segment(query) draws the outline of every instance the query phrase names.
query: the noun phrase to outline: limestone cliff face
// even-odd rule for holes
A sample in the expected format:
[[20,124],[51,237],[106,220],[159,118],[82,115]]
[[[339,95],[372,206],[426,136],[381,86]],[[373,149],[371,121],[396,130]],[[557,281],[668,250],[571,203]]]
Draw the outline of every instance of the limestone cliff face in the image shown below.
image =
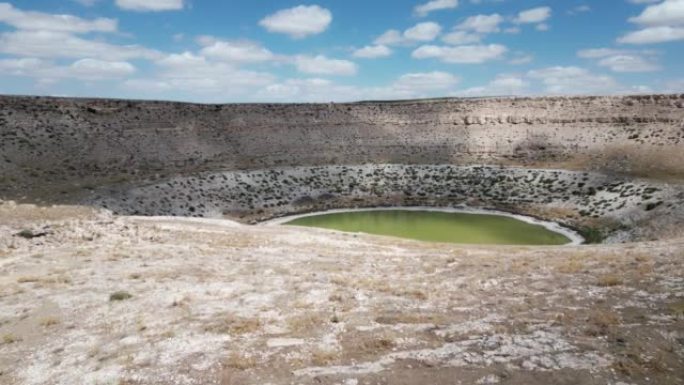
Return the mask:
[[376,163],[431,164],[504,164],[552,167],[563,162],[575,162],[580,169],[604,165],[607,155],[619,158],[625,146],[636,155],[682,153],[684,133],[684,95],[654,95],[650,96],[551,98],[455,99],[391,102],[367,102],[347,104],[263,104],[207,105],[161,102],[0,96],[0,196],[12,198],[39,193],[42,187],[67,195],[77,188],[212,170],[258,169],[279,166],[307,166]]

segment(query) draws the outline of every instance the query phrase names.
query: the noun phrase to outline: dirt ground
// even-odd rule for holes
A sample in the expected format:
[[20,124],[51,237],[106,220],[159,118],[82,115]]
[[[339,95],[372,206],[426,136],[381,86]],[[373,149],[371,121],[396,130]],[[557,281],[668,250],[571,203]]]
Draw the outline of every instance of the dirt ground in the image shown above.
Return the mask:
[[684,384],[684,239],[634,244],[560,247],[475,247],[407,241],[391,238],[290,227],[247,226],[228,221],[170,218],[118,217],[91,209],[70,207],[45,208],[0,203],[0,383],[5,384],[437,384]]

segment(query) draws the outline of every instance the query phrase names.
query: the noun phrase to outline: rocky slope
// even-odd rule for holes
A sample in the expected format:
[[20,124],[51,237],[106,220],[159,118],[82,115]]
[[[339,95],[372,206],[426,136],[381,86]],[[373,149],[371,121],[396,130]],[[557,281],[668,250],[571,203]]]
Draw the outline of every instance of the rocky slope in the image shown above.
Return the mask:
[[201,105],[163,102],[15,97],[0,96],[0,171],[4,182],[0,186],[2,196],[15,198],[54,195],[55,190],[71,196],[82,188],[126,181],[132,182],[209,170],[263,169],[280,166],[347,165],[371,163],[432,164],[486,164],[539,165],[543,167],[606,168],[612,171],[678,174],[682,172],[681,142],[684,137],[684,95],[656,95],[650,96],[561,98],[457,99],[422,101],[287,105],[266,104],[250,105]]

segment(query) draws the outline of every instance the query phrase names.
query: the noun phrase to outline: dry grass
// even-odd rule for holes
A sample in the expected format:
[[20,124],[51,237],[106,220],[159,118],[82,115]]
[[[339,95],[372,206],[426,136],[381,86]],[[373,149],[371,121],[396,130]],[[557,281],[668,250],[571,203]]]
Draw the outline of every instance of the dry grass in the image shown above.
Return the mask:
[[286,322],[288,330],[292,333],[298,335],[307,334],[325,324],[332,319],[332,316],[325,316],[321,314],[310,312],[305,312],[305,313],[288,318]]
[[646,146],[638,144],[624,144],[620,145],[611,145],[606,147],[602,152],[603,161],[600,163],[603,171],[624,173],[635,176],[653,178],[661,178],[665,179],[676,178],[680,178],[684,176],[684,154],[680,148],[674,146],[670,147],[662,147]]
[[617,313],[610,310],[602,309],[596,309],[591,312],[587,320],[588,325],[585,331],[587,335],[593,336],[597,336],[609,334],[614,327],[620,324],[620,319]]
[[574,258],[563,261],[560,265],[556,267],[556,271],[560,273],[567,274],[577,274],[585,269],[585,264],[578,258]]
[[377,353],[391,350],[396,347],[396,343],[392,339],[388,337],[375,337],[370,339],[362,341],[359,346],[360,350],[370,353]]
[[679,301],[681,302],[674,303],[668,306],[668,309],[670,313],[676,317],[680,318],[684,318],[684,301]]
[[225,367],[231,368],[239,370],[246,370],[257,366],[257,362],[255,358],[241,353],[236,352],[232,352],[224,361],[223,363]]
[[611,287],[621,285],[623,284],[623,279],[619,276],[618,275],[613,273],[608,273],[610,274],[604,274],[597,277],[596,285],[600,286],[601,287]]
[[33,276],[22,276],[18,278],[17,277],[17,282],[20,283],[30,283],[39,282],[43,279],[41,277]]
[[44,327],[48,327],[53,326],[59,324],[60,320],[55,317],[44,317],[46,318],[42,318],[39,322],[40,325]]
[[2,336],[2,340],[3,344],[12,344],[17,342],[20,341],[20,338],[11,333],[7,333]]
[[446,318],[440,314],[431,314],[409,313],[394,313],[392,314],[387,314],[376,317],[375,322],[382,324],[392,325],[395,324],[443,324],[446,322]]
[[311,363],[316,366],[327,366],[339,359],[339,353],[335,351],[316,348],[311,353]]
[[219,320],[205,327],[205,331],[220,334],[228,334],[233,336],[257,333],[262,327],[262,323],[260,319],[256,318],[250,318],[230,316],[220,317]]

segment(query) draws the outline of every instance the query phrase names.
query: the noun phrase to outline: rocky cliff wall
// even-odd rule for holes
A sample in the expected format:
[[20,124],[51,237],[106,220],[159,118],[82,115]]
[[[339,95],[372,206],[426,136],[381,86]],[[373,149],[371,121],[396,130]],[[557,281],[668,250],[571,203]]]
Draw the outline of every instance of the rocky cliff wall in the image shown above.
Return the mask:
[[684,170],[684,162],[678,160],[684,146],[684,94],[615,97],[466,99],[338,104],[266,104],[204,105],[162,102],[0,96],[0,196],[4,198],[66,200],[96,186],[147,181],[203,171],[253,169],[290,166],[309,166],[378,163],[467,165],[484,164],[572,168],[581,170],[610,168],[628,172],[647,165],[646,172],[677,174]]

